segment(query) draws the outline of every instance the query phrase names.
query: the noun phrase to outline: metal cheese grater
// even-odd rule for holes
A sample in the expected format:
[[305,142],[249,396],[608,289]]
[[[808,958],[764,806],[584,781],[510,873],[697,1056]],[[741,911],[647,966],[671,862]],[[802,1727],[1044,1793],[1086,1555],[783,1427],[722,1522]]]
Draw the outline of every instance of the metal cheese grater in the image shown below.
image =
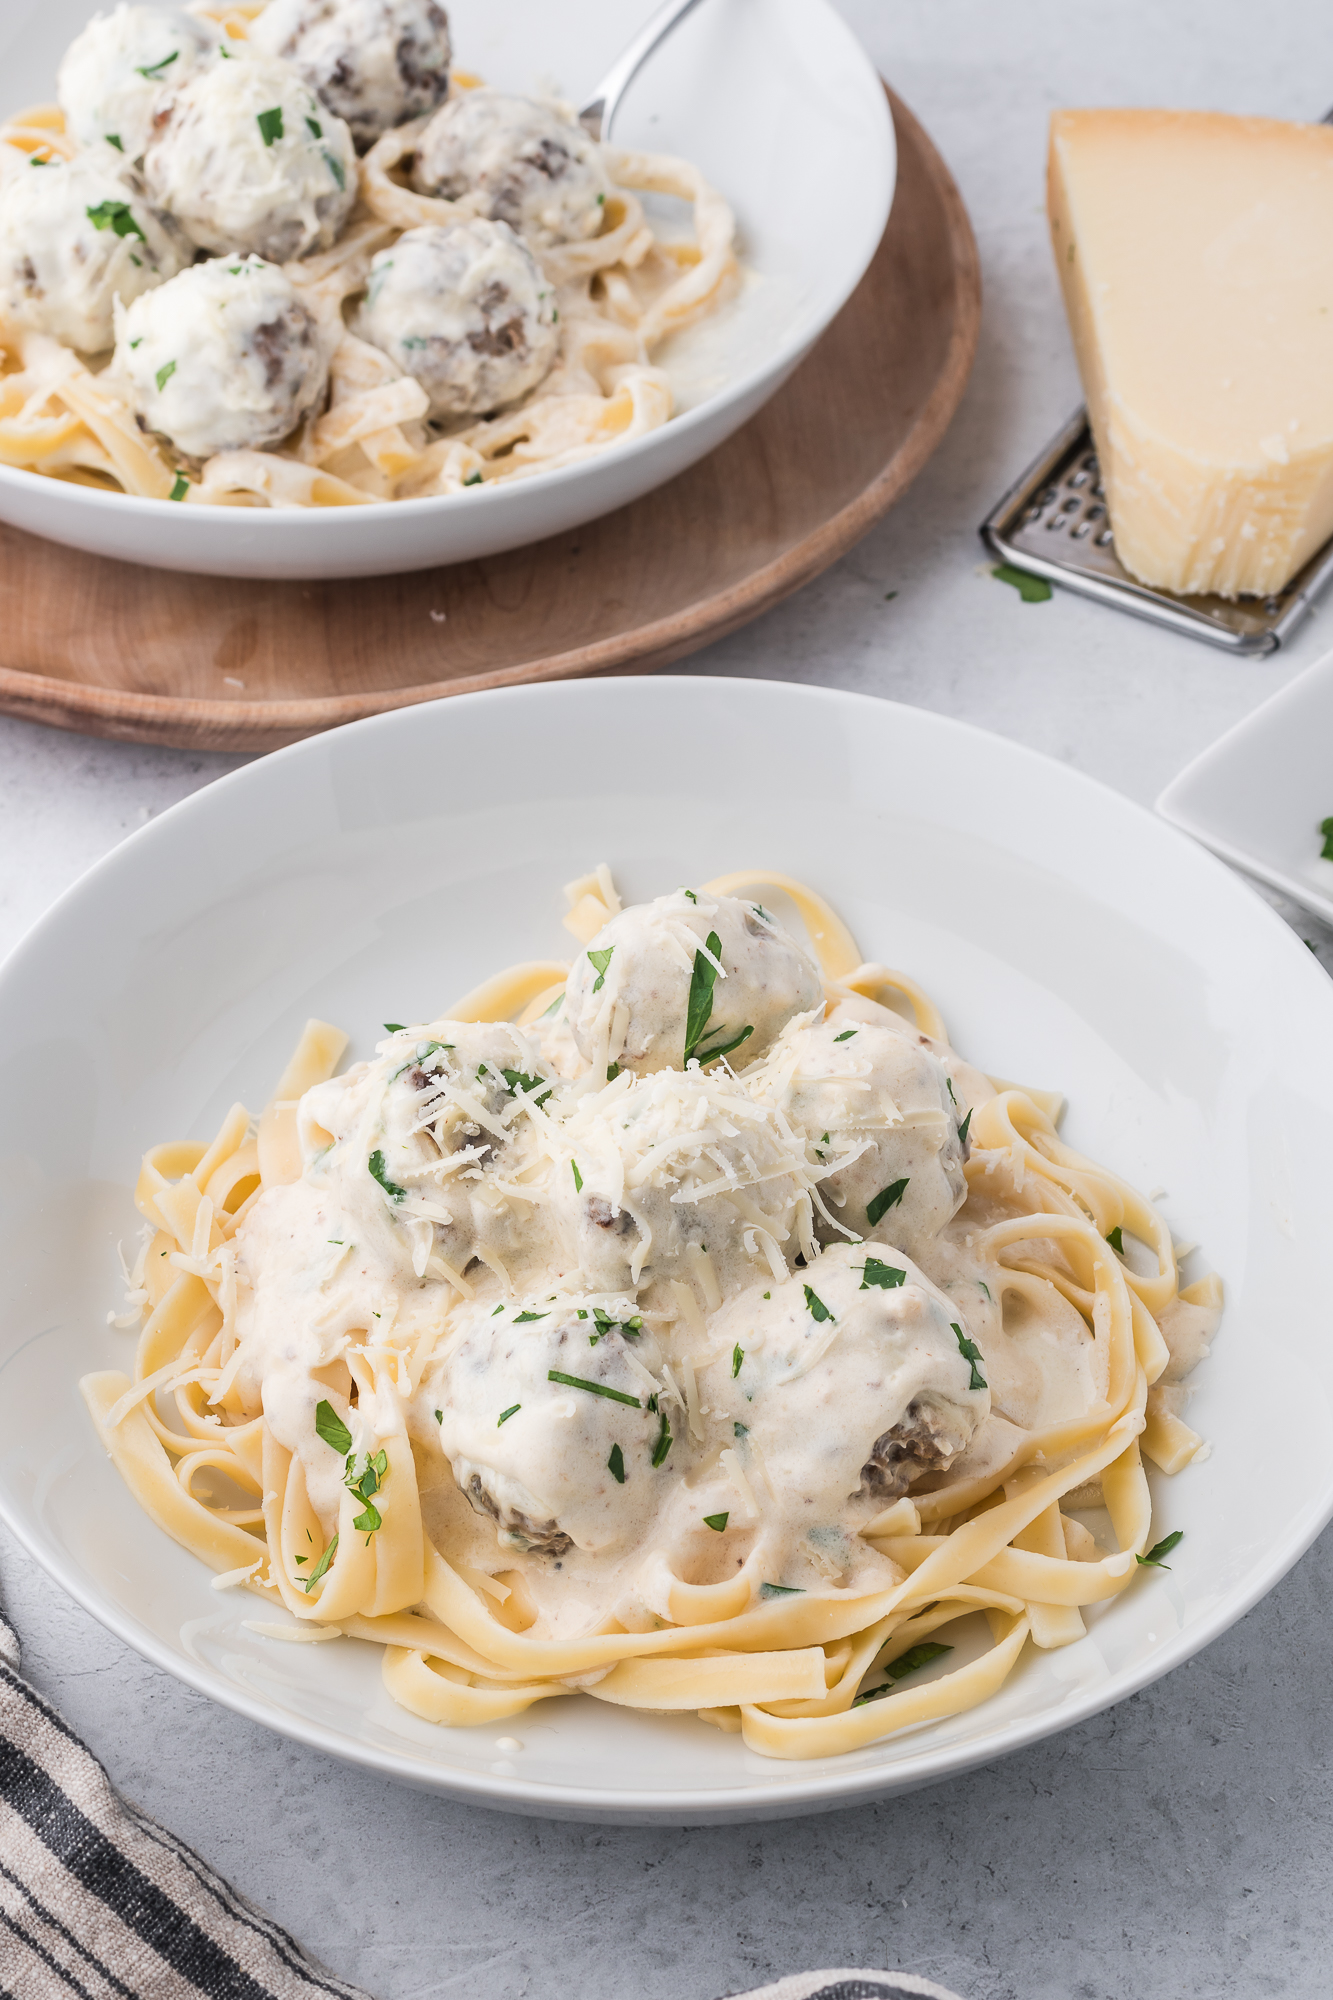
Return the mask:
[[1333,540],[1325,544],[1279,592],[1266,598],[1227,599],[1220,596],[1180,596],[1142,584],[1128,575],[1116,556],[1095,449],[1085,410],[1081,408],[981,525],[982,539],[1000,559],[1112,606],[1240,654],[1261,654],[1273,651],[1289,637],[1333,575]]

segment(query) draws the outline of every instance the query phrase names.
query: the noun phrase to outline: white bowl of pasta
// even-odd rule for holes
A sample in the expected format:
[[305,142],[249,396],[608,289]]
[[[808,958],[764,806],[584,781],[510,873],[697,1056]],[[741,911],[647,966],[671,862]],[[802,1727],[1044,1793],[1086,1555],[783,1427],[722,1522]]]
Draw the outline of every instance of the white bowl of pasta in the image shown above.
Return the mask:
[[[634,24],[615,0],[509,0],[504,9],[453,0],[448,100],[371,141],[329,111],[337,92],[312,97],[288,61],[258,48],[258,0],[197,10],[201,37],[146,63],[157,44],[91,51],[52,109],[61,54],[88,22],[88,0],[17,0],[0,31],[8,119],[0,152],[0,519],[83,550],[143,564],[236,577],[307,578],[393,573],[486,556],[559,533],[630,502],[708,454],[765,403],[846,302],[879,243],[892,199],[896,156],[884,89],[830,0],[713,0],[684,23],[633,83],[608,146],[585,156],[577,132],[542,110],[513,141],[574,162],[598,208],[521,206],[481,158],[510,93],[576,103],[591,90]],[[86,73],[114,59],[158,89],[125,156],[125,92],[88,107]],[[287,172],[288,206],[236,202],[232,181]],[[444,110],[456,115],[452,154],[432,135]],[[87,312],[90,269],[101,291]]]
[[[249,1718],[396,1778],[513,1811],[632,1821],[760,1818],[876,1796],[964,1770],[1090,1716],[1182,1662],[1257,1601],[1333,1512],[1329,1355],[1322,1331],[1333,995],[1303,945],[1223,867],[1144,812],[1065,768],[937,716],[811,688],[663,678],[463,697],[331,731],[227,777],[128,840],[61,900],[0,972],[0,1512],[65,1589],[145,1656]],[[1281,1437],[1260,1481],[1240,1475],[1263,1437]]]

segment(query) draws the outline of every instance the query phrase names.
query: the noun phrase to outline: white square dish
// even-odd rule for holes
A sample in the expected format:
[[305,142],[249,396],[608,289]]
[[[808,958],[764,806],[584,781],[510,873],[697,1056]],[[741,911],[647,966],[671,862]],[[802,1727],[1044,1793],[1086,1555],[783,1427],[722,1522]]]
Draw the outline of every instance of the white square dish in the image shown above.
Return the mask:
[[1333,862],[1321,858],[1321,822],[1333,815],[1333,655],[1331,651],[1239,722],[1187,766],[1161,793],[1155,808],[1164,817],[1230,863],[1271,886],[1333,927]]

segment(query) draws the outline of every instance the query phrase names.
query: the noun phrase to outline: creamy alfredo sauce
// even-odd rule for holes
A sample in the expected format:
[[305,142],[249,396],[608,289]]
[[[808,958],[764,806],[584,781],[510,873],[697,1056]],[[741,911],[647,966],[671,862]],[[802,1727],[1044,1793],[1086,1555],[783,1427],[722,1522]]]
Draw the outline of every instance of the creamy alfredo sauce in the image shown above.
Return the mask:
[[979,1072],[884,1008],[856,997],[826,1005],[817,967],[760,905],[681,891],[619,913],[578,957],[557,1007],[531,1030],[444,1020],[391,1034],[371,1061],[307,1092],[298,1111],[303,1177],[263,1192],[238,1228],[236,1390],[298,1458],[327,1537],[335,1531],[346,1463],[316,1423],[321,1402],[347,1427],[358,1455],[405,1434],[413,1448],[427,1531],[456,1564],[506,1579],[537,1634],[571,1634],[612,1618],[633,1631],[669,1616],[672,1581],[706,1585],[744,1576],[755,1599],[783,1590],[880,1588],[899,1575],[858,1533],[900,1495],[1007,1463],[1023,1432],[1078,1413],[1103,1392],[1083,1320],[1047,1286],[1014,1293],[1015,1279],[973,1248],[980,1226],[1029,1207],[1006,1155],[992,1155],[971,1198],[963,1172],[970,1110],[994,1092]]

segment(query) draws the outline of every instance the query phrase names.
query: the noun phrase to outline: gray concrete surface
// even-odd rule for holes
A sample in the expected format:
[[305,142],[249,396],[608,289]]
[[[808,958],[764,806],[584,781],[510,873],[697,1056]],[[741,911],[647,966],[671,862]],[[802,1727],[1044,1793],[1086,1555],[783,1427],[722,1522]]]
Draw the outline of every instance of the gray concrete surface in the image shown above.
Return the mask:
[[[470,2000],[708,2000],[804,1966],[848,1963],[915,1969],[977,2000],[1156,2000],[1325,1995],[1333,1986],[1333,1697],[1328,1670],[1333,1537],[1325,1537],[1261,1607],[1192,1664],[1104,1717],[971,1777],[890,1804],[753,1829],[657,1832],[558,1826],[455,1807],[352,1772],[229,1715],[143,1664],[64,1599],[16,1549],[0,1543],[0,1586],[25,1642],[28,1668],[140,1804],[166,1821],[338,1971],[386,2000],[466,1993]],[[1041,214],[1045,117],[1061,103],[1140,102],[1317,116],[1333,89],[1326,11],[1305,0],[1073,8],[1047,0],[1002,9],[989,0],[841,0],[848,18],[946,153],[974,216],[988,289],[981,349],[965,403],[943,447],[899,508],[846,559],[794,600],[693,662],[693,671],[822,681],[931,707],[1024,740],[1146,802],[1189,757],[1333,640],[1333,610],[1276,663],[1243,664],[1063,597],[1032,607],[982,573],[974,523],[1078,397]],[[132,749],[0,722],[0,950],[79,872],[131,828],[239,760]],[[1333,938],[1296,918],[1332,967]]]

